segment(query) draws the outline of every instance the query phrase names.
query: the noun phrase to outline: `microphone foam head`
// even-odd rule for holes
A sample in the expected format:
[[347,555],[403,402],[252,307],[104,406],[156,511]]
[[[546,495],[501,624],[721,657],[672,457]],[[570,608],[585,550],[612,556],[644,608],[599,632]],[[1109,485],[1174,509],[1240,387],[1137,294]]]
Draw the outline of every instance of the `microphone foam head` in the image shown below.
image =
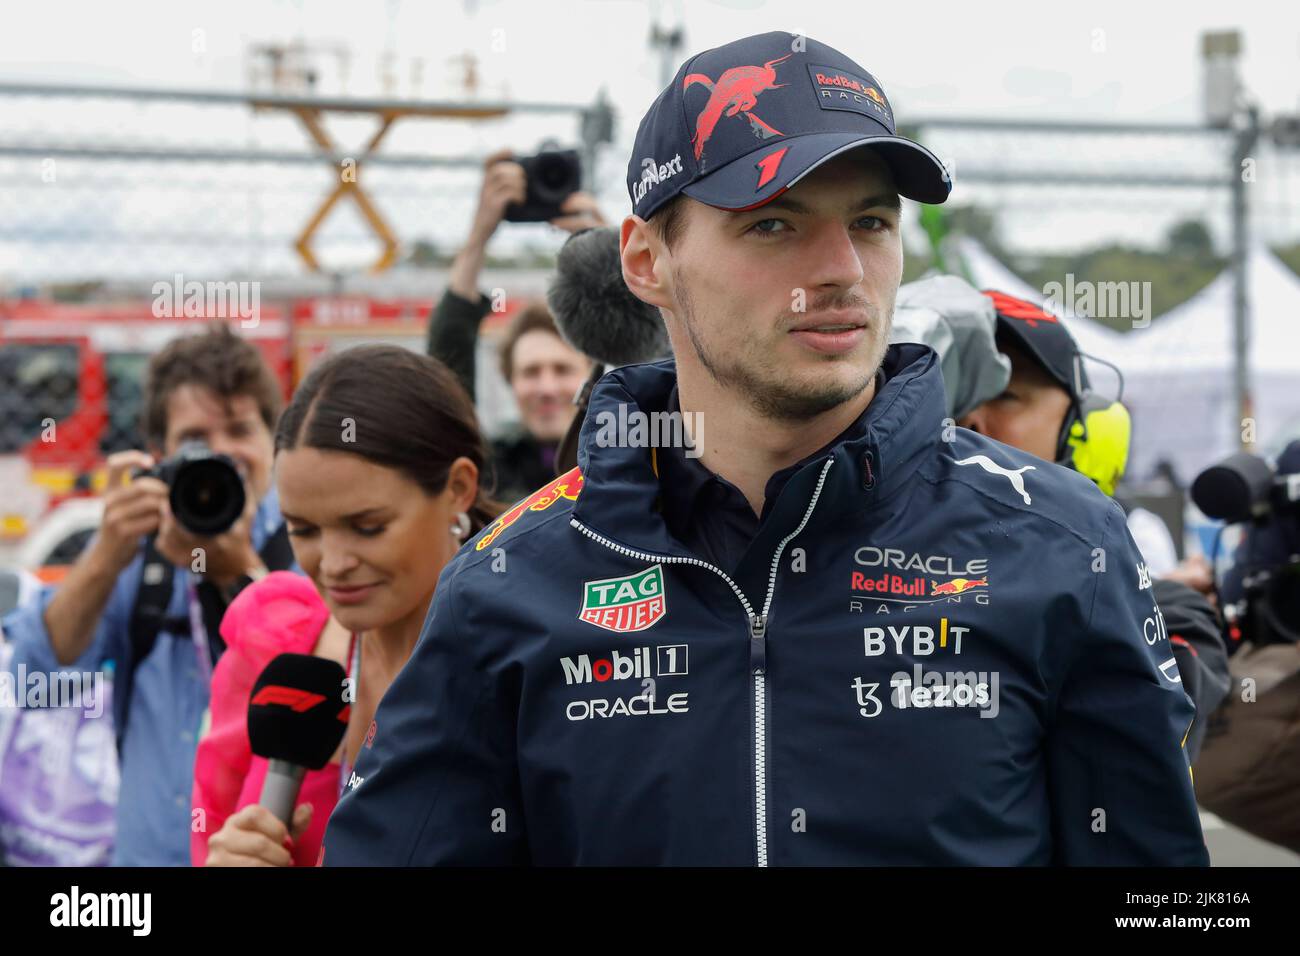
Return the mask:
[[323,768],[334,754],[345,734],[350,707],[343,699],[345,670],[335,661],[310,655],[284,653],[273,659],[259,675],[249,699],[248,727],[252,753],[265,758],[282,760],[314,770]]
[[618,231],[610,226],[585,230],[570,236],[558,255],[556,275],[547,293],[548,306],[564,339],[577,350],[602,363],[615,366],[656,361],[671,356],[671,347],[658,309],[640,300],[628,289],[622,274]]

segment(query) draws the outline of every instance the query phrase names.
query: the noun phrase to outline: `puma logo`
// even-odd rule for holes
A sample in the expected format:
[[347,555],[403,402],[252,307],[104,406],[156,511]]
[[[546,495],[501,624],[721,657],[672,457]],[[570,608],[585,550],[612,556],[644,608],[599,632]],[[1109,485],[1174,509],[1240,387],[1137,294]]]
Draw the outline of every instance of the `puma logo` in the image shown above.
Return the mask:
[[963,465],[976,464],[989,473],[1000,475],[1008,479],[1012,486],[1021,496],[1027,505],[1031,504],[1031,496],[1027,493],[1024,483],[1023,473],[1030,470],[1036,470],[1034,466],[1024,466],[1018,469],[1012,470],[1004,468],[993,461],[985,455],[976,455],[965,459],[955,461],[955,465]]

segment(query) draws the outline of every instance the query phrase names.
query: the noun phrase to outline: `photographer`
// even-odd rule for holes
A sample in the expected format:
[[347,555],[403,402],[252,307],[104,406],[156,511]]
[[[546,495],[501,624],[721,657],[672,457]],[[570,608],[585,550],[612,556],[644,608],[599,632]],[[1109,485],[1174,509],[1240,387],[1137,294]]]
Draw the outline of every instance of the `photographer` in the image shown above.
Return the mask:
[[[1300,505],[1293,490],[1276,496],[1268,509],[1249,526],[1219,591],[1228,625],[1232,691],[1211,721],[1201,757],[1196,766],[1196,791],[1201,804],[1229,822],[1261,838],[1300,852],[1300,681]],[[1278,457],[1275,473],[1266,477],[1274,485],[1300,476],[1300,441],[1291,442]],[[1204,511],[1209,505],[1198,494],[1197,503]],[[1267,476],[1267,466],[1261,463],[1258,469]]]
[[[15,647],[13,666],[25,664],[28,672],[98,671],[112,665],[114,714],[122,772],[114,865],[188,865],[191,822],[190,797],[196,742],[208,703],[210,673],[222,649],[217,627],[224,609],[244,584],[293,563],[271,483],[272,432],[281,407],[280,385],[256,348],[221,324],[202,334],[176,339],[151,360],[144,389],[143,431],[151,451],[127,451],[110,456],[101,529],[58,589],[47,588],[5,620],[5,631]],[[197,442],[233,461],[244,486],[245,504],[236,521],[223,532],[205,537],[187,529],[171,508],[169,484],[155,476],[135,476]]]
[[[564,342],[543,302],[528,304],[515,318],[501,347],[501,372],[512,389],[522,423],[494,439],[490,442],[496,481],[495,496],[512,502],[555,477],[555,450],[574,415],[573,399],[590,370],[590,360]],[[505,148],[487,157],[479,200],[468,239],[452,264],[448,286],[430,321],[428,352],[454,371],[471,397],[475,397],[475,356],[480,324],[493,305],[478,289],[478,278],[484,263],[487,244],[506,215],[508,205],[524,203],[528,190],[524,167],[512,160],[512,152]],[[593,196],[576,191],[561,204],[562,216],[549,220],[553,225],[570,232],[605,224]]]

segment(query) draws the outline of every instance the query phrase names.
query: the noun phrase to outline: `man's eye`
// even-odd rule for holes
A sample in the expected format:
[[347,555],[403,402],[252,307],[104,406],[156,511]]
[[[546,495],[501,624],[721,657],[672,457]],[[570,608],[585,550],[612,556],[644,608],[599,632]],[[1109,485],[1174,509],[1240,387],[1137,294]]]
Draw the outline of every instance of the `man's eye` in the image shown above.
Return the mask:
[[[785,231],[785,225],[784,221],[773,218],[757,221],[750,227],[749,232],[764,235],[773,235],[777,234],[781,231]],[[760,228],[774,225],[783,227],[782,229]]]
[[305,527],[288,528],[287,533],[293,537],[306,537],[315,533],[316,529],[314,527],[304,526]]
[[386,527],[385,525],[376,525],[374,526],[356,526],[355,529],[357,533],[364,537],[374,537],[382,533]]
[[858,223],[871,223],[867,230],[873,232],[886,230],[889,226],[889,223],[880,217],[870,216],[859,218]]

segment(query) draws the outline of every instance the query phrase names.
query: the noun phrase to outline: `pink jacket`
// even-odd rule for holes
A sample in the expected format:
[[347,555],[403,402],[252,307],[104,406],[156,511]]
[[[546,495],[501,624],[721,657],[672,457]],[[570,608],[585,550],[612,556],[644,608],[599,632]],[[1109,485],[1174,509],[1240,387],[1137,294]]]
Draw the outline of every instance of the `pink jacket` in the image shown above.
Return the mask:
[[[220,628],[227,647],[214,670],[210,696],[210,728],[197,747],[192,807],[202,811],[192,827],[191,852],[193,865],[200,866],[206,861],[209,837],[219,831],[228,817],[246,805],[258,802],[267,767],[267,759],[253,756],[247,728],[247,710],[252,687],[265,666],[280,653],[311,654],[329,617],[329,610],[309,580],[291,572],[274,572],[244,589],[228,607]],[[328,819],[339,797],[340,765],[332,762],[320,770],[306,772],[297,804],[312,803],[314,812],[308,829],[291,851],[295,866],[315,866]]]

